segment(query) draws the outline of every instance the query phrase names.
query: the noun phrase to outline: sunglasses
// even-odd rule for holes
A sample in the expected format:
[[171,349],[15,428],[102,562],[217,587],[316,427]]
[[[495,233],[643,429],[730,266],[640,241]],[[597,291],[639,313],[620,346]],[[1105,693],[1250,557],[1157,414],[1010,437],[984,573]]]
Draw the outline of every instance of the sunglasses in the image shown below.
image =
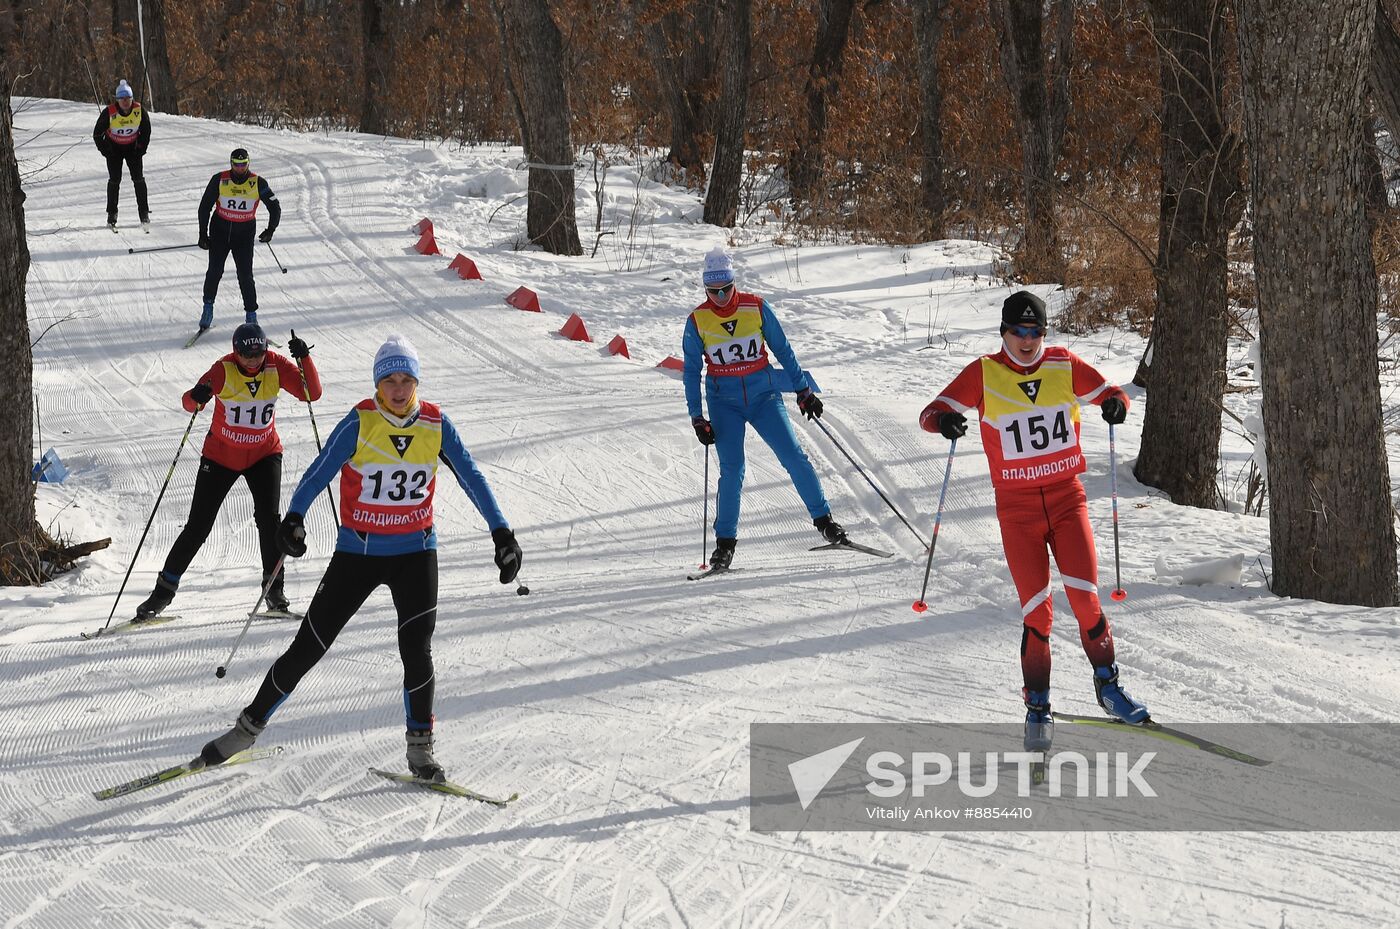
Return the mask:
[[722,297],[726,295],[733,290],[734,285],[732,283],[714,287],[705,287],[707,293],[713,296]]
[[246,347],[239,349],[237,353],[240,357],[250,359],[260,357],[266,353],[265,347]]
[[1009,332],[1017,337],[1034,339],[1043,337],[1047,331],[1043,328],[1035,325],[1027,326],[1018,325],[1009,327]]

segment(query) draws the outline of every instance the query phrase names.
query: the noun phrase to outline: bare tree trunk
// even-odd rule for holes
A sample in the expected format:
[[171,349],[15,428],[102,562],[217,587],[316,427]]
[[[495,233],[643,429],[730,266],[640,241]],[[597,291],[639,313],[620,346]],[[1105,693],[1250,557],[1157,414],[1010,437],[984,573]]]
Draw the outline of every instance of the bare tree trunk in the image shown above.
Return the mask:
[[1388,207],[1388,197],[1385,178],[1378,151],[1374,123],[1369,114],[1369,108],[1363,107],[1363,113],[1358,140],[1359,151],[1358,156],[1361,161],[1363,195],[1367,210],[1368,220],[1384,213]]
[[1274,593],[1281,595],[1371,606],[1389,606],[1397,603],[1396,544],[1380,399],[1376,328],[1377,281],[1362,198],[1358,135],[1376,15],[1373,0],[1337,0],[1323,5],[1301,0],[1237,0],[1245,123],[1248,140],[1262,356],[1263,415],[1267,444]]
[[0,583],[37,582],[39,567],[35,554],[36,530],[30,477],[32,430],[32,365],[25,295],[29,263],[23,207],[24,199],[15,154],[10,96],[14,60],[9,23],[0,23],[0,364],[6,372],[6,401],[0,405],[0,502]]
[[1379,116],[1383,120],[1396,144],[1400,144],[1400,36],[1389,15],[1383,0],[1375,0],[1376,30],[1369,71],[1369,88]]
[[1069,107],[1069,74],[1073,44],[1073,6],[1071,0],[1051,0],[1057,19],[1055,39],[1048,52],[1044,45],[1042,0],[990,0],[991,18],[998,34],[1003,75],[1012,93],[1022,151],[1022,178],[1024,205],[1024,239],[1020,258],[1022,274],[1037,280],[1059,280],[1063,275],[1063,259],[1060,247],[1055,209],[1056,178],[1055,171]]
[[165,0],[142,0],[145,20],[147,79],[149,83],[152,108],[160,112],[175,115],[179,115],[179,104],[177,88],[170,66],[166,27]]
[[1161,135],[1161,182],[1153,352],[1148,378],[1149,396],[1136,475],[1141,482],[1165,490],[1175,503],[1213,509],[1218,499],[1216,479],[1221,428],[1220,403],[1226,383],[1227,323],[1227,243],[1242,208],[1242,155],[1237,138],[1228,131],[1224,114],[1224,4],[1219,0],[1150,0],[1152,28],[1159,47],[1162,100]]
[[[671,10],[642,26],[645,46],[665,102],[670,124],[670,148],[667,161],[685,172],[687,183],[703,187],[706,176],[705,155],[707,148],[705,142],[719,48],[715,33],[716,0],[700,0],[678,10]],[[638,13],[644,16],[647,3],[643,0]]]
[[389,26],[389,11],[393,6],[389,0],[361,0],[362,26],[363,94],[361,102],[360,131],[367,134],[388,135],[387,113],[392,72],[394,66],[391,36]]
[[942,137],[943,90],[939,72],[939,49],[948,0],[912,0],[917,38],[920,93],[920,134],[922,149],[921,172],[921,202],[923,209],[923,236],[929,240],[943,238],[945,230],[946,197]]
[[577,230],[575,202],[574,157],[570,131],[570,108],[564,80],[562,37],[545,0],[495,0],[505,62],[521,124],[522,140],[530,163],[528,184],[527,233],[530,241],[555,254],[576,255],[583,253]]
[[828,98],[835,93],[840,78],[843,52],[846,45],[854,9],[854,0],[820,0],[818,8],[818,27],[804,88],[807,110],[806,132],[788,158],[792,195],[797,200],[810,200],[823,172],[823,146],[827,123]]
[[739,206],[747,123],[747,109],[751,55],[751,0],[722,0],[722,30],[724,50],[721,63],[721,96],[716,115],[715,155],[702,218],[706,223],[728,227],[735,226]]

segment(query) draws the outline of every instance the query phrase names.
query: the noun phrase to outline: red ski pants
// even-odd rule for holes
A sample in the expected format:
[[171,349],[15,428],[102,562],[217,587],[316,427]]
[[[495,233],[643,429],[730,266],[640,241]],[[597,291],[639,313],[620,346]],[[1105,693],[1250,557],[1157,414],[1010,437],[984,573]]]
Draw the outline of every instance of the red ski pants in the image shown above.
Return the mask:
[[1114,645],[1109,624],[1102,611],[1097,591],[1097,558],[1082,485],[1077,477],[1051,485],[1026,489],[996,491],[996,507],[1007,563],[1019,595],[1023,621],[1021,656],[1024,686],[1032,692],[1049,689],[1051,662],[1049,639],[1053,618],[1049,557],[1053,553],[1072,609],[1079,623],[1081,642],[1092,666],[1100,666],[1114,663]]

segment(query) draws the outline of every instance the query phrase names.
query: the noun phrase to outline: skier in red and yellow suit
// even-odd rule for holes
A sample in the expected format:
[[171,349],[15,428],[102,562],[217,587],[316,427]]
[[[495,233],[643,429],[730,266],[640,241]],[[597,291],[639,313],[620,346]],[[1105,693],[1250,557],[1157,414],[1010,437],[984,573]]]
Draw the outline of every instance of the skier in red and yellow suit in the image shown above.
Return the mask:
[[[1052,619],[1049,555],[1054,554],[1071,606],[1079,623],[1082,646],[1094,669],[1096,691],[1101,705],[1116,717],[1137,724],[1148,718],[1146,708],[1126,695],[1118,685],[1112,632],[1097,595],[1097,558],[1080,474],[1086,470],[1080,439],[1080,404],[1098,403],[1108,424],[1123,423],[1129,404],[1127,396],[1082,359],[1062,347],[1044,345],[1047,323],[1043,300],[1023,290],[1007,298],[1002,309],[1003,348],[968,365],[920,415],[921,428],[955,440],[966,432],[966,412],[977,410],[996,497],[996,509],[1008,565],[1019,594],[1023,620],[1021,653],[1029,748],[1048,747],[1050,722],[1049,695],[1051,660],[1049,641]],[[1031,725],[1043,728],[1043,746],[1032,746]]]
[[244,324],[235,329],[232,352],[219,359],[181,399],[186,411],[192,413],[214,399],[214,414],[203,448],[189,514],[185,526],[170,551],[150,597],[137,608],[139,619],[157,615],[173,600],[182,576],[209,535],[227,493],[242,476],[254,498],[254,521],[258,530],[264,585],[273,580],[265,598],[269,610],[287,610],[282,573],[270,578],[280,556],[274,537],[280,520],[282,446],[275,425],[275,402],[282,391],[308,403],[320,398],[322,389],[318,372],[304,341],[293,337],[288,350],[303,365],[267,349],[267,336],[257,324]]

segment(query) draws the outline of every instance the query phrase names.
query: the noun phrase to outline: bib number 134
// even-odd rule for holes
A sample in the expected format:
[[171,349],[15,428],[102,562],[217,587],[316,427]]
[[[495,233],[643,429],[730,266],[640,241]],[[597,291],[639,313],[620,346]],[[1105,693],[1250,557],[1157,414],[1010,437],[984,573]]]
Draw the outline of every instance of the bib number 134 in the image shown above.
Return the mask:
[[1075,437],[1069,423],[1068,412],[1064,407],[1056,410],[1034,413],[1023,413],[1004,418],[999,426],[1002,436],[1003,453],[1006,458],[1019,458],[1037,456],[1070,448],[1074,443]]

